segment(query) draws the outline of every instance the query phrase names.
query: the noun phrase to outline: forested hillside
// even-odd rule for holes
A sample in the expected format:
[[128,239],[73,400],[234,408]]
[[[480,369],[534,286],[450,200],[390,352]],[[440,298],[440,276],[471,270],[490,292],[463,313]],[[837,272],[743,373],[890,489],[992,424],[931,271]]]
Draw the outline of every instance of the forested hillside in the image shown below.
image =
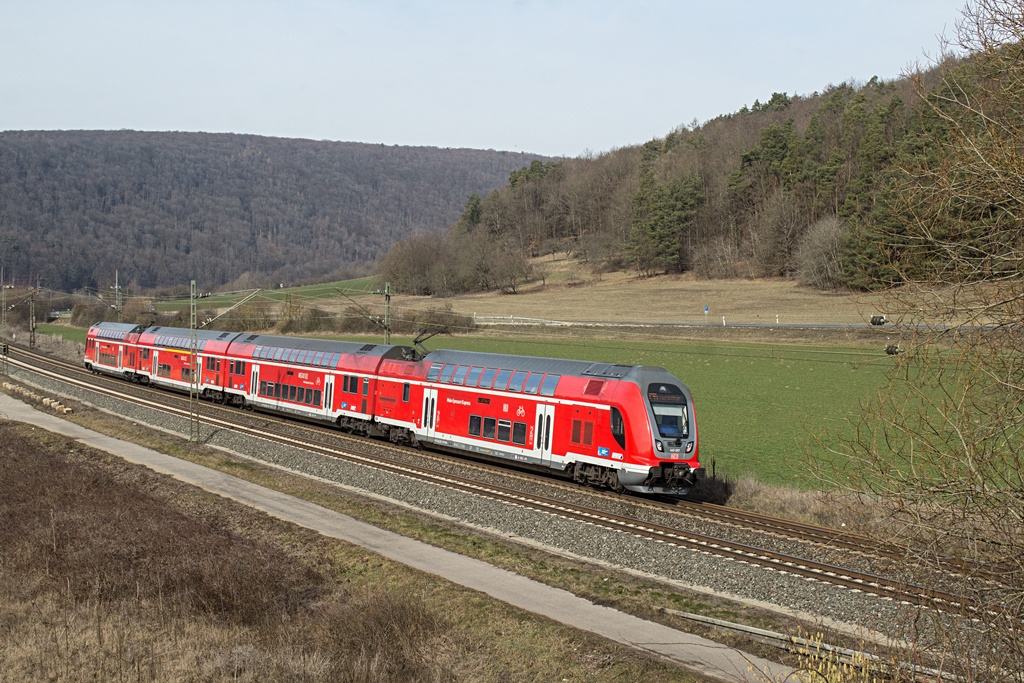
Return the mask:
[[457,220],[470,193],[485,193],[505,183],[510,172],[537,157],[508,152],[394,146],[271,138],[245,135],[116,131],[19,132],[0,132],[0,257],[8,282],[34,283],[39,279],[51,288],[63,290],[112,285],[116,269],[122,283],[138,289],[187,285],[194,278],[204,290],[231,283],[241,286],[264,286],[279,282],[296,283],[346,275],[359,265],[373,261],[398,240],[416,232],[436,232]]
[[[884,83],[874,78],[862,85],[841,84],[804,98],[775,92],[768,100],[698,125],[683,126],[643,145],[618,149],[596,157],[533,163],[512,173],[505,187],[482,197],[471,196],[461,218],[447,231],[443,243],[429,243],[415,237],[393,247],[383,266],[384,276],[405,291],[440,294],[498,288],[513,292],[529,276],[527,258],[563,250],[597,269],[631,269],[642,275],[689,271],[706,278],[791,276],[818,288],[875,286],[882,278],[869,236],[880,217],[880,199],[891,185],[891,163],[919,153],[920,99],[910,79]],[[937,76],[920,74],[924,87]]]

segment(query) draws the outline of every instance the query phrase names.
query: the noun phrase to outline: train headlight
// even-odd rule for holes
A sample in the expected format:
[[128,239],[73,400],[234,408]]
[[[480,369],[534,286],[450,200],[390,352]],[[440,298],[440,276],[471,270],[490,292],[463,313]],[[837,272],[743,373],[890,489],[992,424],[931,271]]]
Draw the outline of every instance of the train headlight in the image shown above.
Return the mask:
[[664,448],[663,444],[660,440],[656,440],[655,443],[656,447],[659,452],[664,452]]
[[694,444],[692,441],[687,443],[685,450],[686,453],[691,453],[693,450]]

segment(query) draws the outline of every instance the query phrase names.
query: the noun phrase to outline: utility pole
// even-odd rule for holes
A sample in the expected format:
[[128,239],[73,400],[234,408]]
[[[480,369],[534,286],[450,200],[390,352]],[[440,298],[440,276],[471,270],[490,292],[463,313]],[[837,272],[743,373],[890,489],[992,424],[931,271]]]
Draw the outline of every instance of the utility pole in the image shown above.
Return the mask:
[[35,301],[36,289],[31,290],[29,301],[30,305],[29,332],[29,343],[30,349],[34,349],[35,345],[36,315],[35,317]]
[[5,282],[5,272],[0,267],[0,289],[2,289],[2,308],[0,314],[0,341],[2,356],[2,366],[0,369],[4,375],[8,375],[8,344],[6,338],[6,314],[7,310],[6,299],[6,294],[8,287]]
[[196,282],[192,279],[190,290],[190,432],[189,441],[199,444],[200,438],[200,426],[198,409],[199,405],[199,375],[197,325],[197,307]]
[[[391,331],[390,308],[390,303],[391,293],[390,282],[387,282],[383,291],[379,290],[374,291],[373,294],[385,296],[385,310],[383,326],[385,333],[385,343],[390,344]],[[380,324],[378,319],[377,324]]]
[[385,318],[384,322],[385,328],[385,343],[389,345],[390,343],[391,331],[390,308],[390,301],[391,295],[390,282],[387,282],[385,286]]
[[122,311],[123,309],[121,289],[119,285],[119,274],[117,270],[115,270],[115,283],[114,287],[115,293],[115,309],[117,313],[117,321],[122,323]]

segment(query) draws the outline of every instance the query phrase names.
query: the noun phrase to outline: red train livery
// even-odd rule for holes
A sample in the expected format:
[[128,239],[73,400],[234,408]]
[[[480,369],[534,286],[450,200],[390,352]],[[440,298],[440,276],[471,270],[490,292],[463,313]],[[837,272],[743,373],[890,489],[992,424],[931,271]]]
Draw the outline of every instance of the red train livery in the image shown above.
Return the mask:
[[[204,398],[232,405],[294,415],[327,422],[347,431],[388,438],[392,441],[508,460],[559,471],[581,483],[652,494],[684,495],[704,473],[698,462],[697,431],[692,397],[687,387],[663,368],[445,350],[421,353],[411,347],[255,334],[199,330],[196,334],[198,385]],[[187,392],[191,385],[191,343],[188,329],[105,322],[93,326],[88,333],[84,362],[89,370]]]

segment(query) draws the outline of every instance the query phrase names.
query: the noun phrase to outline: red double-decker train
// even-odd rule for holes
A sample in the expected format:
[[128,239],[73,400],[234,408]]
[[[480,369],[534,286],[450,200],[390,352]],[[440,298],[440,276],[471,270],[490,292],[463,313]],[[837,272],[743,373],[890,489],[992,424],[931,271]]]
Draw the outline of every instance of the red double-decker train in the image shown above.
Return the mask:
[[[394,442],[500,459],[557,471],[581,483],[649,494],[684,495],[705,474],[698,461],[697,429],[692,397],[687,387],[663,368],[447,350],[420,352],[412,347],[244,333],[199,330],[196,334],[196,382],[202,397],[226,404],[324,421],[350,432],[387,438]],[[89,370],[188,393],[192,385],[192,344],[189,329],[106,322],[92,326],[88,332],[84,362]]]

